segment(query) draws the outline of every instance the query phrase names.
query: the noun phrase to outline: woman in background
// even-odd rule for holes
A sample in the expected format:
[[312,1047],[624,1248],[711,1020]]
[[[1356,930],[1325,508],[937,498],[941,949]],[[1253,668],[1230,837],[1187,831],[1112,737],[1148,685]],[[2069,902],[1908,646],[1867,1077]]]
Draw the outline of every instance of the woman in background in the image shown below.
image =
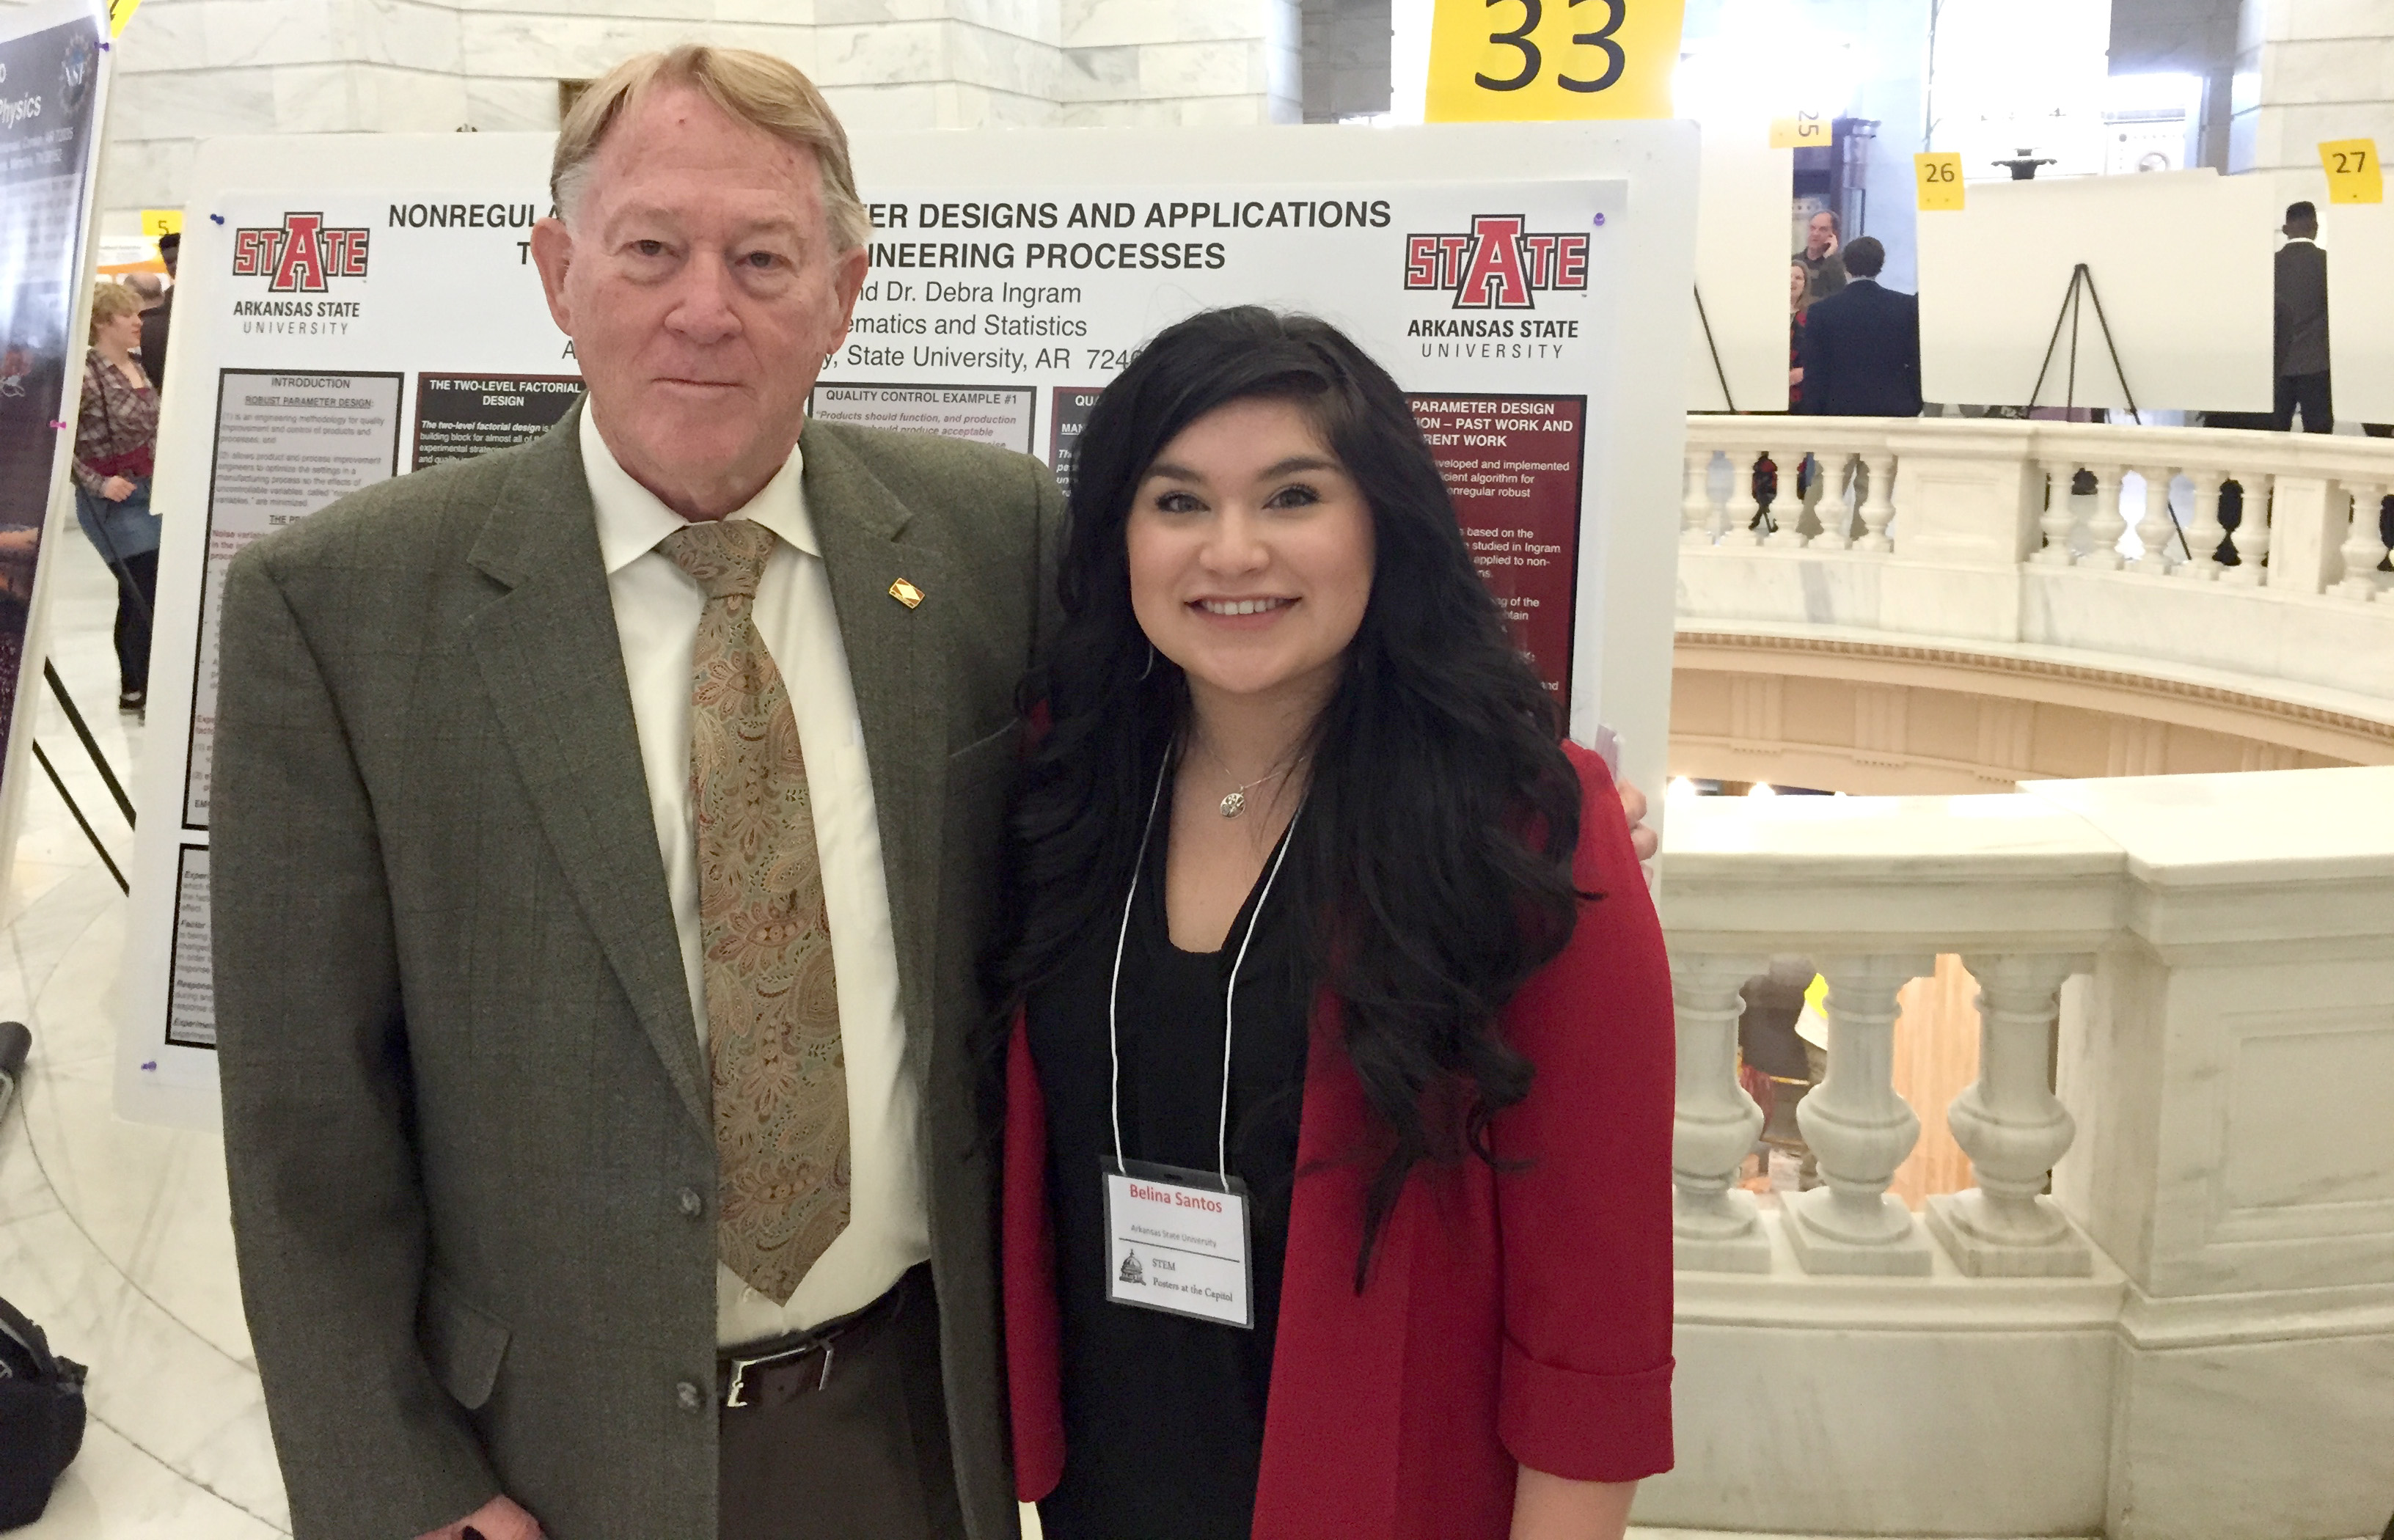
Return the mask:
[[1801,259],[1794,259],[1790,266],[1790,288],[1791,320],[1789,337],[1788,410],[1793,413],[1800,408],[1803,371],[1801,364],[1804,328],[1810,300],[1809,270]]
[[1030,694],[1043,731],[1014,819],[1022,930],[1007,966],[1018,1011],[1007,1059],[1005,1299],[1018,1481],[1053,1539],[1617,1540],[1638,1480],[1670,1466],[1672,1008],[1663,943],[1615,788],[1599,758],[1560,740],[1560,718],[1471,562],[1439,472],[1395,382],[1330,325],[1250,308],[1203,313],[1161,334],[1099,398],[1082,440],[1059,578],[1065,620]]
[[160,522],[149,505],[158,414],[158,395],[137,355],[141,340],[142,296],[126,285],[104,282],[94,286],[90,336],[72,465],[79,524],[118,579],[114,642],[120,667],[120,710],[142,712],[146,704]]

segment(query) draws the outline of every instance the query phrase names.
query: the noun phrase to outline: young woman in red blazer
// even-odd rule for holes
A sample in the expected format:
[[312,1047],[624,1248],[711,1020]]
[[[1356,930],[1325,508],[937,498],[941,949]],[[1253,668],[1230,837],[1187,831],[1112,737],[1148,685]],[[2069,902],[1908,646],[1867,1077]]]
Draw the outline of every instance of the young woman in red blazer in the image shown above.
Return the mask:
[[1559,1539],[1621,1535],[1636,1481],[1670,1466],[1672,1012],[1664,948],[1618,797],[1600,760],[1559,740],[1559,717],[1477,573],[1408,401],[1388,375],[1326,323],[1244,309],[1203,313],[1163,333],[1100,397],[1080,441],[1060,577],[1065,621],[1031,693],[1046,725],[1015,813],[1020,933],[1006,964],[1017,1007],[1006,1057],[1005,1298],[1018,1482],[1053,1540]]

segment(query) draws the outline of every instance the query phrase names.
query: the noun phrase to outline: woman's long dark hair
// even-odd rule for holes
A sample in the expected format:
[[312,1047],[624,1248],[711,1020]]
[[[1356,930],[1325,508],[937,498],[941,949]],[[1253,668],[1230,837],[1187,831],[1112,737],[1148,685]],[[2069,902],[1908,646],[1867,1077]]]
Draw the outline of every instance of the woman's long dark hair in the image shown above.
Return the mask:
[[1200,313],[1161,333],[1098,398],[1078,443],[1059,579],[1064,621],[1026,687],[1026,707],[1048,722],[1012,815],[1019,933],[1004,963],[1005,985],[1016,999],[1046,978],[1122,902],[1159,765],[1186,724],[1189,696],[1181,671],[1151,650],[1130,603],[1125,527],[1140,480],[1164,446],[1203,415],[1241,399],[1284,399],[1299,407],[1361,491],[1373,513],[1377,546],[1372,593],[1341,677],[1312,733],[1309,796],[1288,862],[1312,971],[1342,1002],[1346,1048],[1388,1140],[1367,1194],[1359,1290],[1375,1238],[1415,1164],[1492,1154],[1488,1121],[1528,1093],[1533,1067],[1498,1034],[1498,1009],[1568,940],[1576,914],[1570,865],[1579,832],[1580,783],[1559,746],[1559,711],[1509,637],[1499,607],[1472,564],[1445,487],[1405,398],[1389,375],[1332,325],[1247,306]]

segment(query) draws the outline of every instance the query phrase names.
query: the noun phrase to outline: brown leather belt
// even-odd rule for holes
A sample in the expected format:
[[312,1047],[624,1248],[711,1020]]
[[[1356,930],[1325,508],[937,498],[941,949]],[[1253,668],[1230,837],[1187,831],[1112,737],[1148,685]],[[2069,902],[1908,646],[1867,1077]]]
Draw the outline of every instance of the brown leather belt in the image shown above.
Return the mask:
[[860,1349],[896,1321],[913,1286],[927,1286],[927,1265],[920,1265],[882,1296],[861,1310],[801,1332],[718,1350],[717,1402],[726,1410],[776,1406],[828,1386],[838,1351]]

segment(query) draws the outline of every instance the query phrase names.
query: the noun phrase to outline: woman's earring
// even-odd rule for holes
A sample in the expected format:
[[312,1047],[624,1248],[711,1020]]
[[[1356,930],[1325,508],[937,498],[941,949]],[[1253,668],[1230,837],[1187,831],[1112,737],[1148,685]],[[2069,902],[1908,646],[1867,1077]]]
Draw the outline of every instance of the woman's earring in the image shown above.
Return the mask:
[[1143,682],[1151,676],[1154,668],[1157,655],[1156,650],[1151,640],[1149,646],[1147,662],[1138,679]]

